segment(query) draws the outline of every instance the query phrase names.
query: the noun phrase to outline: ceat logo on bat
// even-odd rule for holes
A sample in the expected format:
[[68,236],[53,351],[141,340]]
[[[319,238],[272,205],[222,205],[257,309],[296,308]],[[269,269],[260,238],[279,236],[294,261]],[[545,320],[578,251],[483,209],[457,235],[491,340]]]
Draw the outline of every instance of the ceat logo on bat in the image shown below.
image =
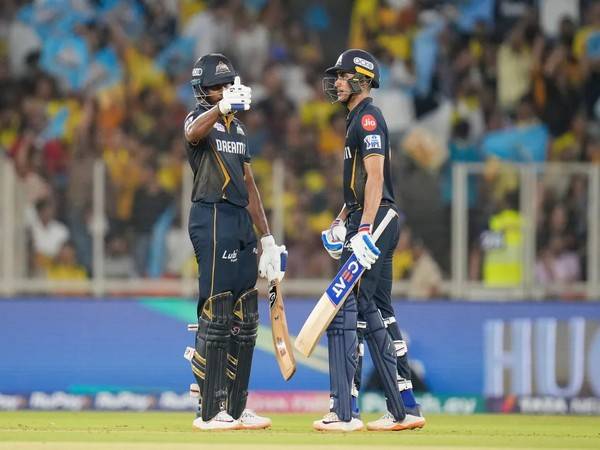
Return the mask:
[[363,128],[367,131],[373,131],[377,128],[377,123],[375,119],[372,115],[368,114],[364,116],[363,116],[361,120],[361,124]]
[[326,291],[328,297],[334,306],[337,306],[347,293],[352,289],[358,278],[364,268],[356,261],[355,255],[352,255],[340,270]]

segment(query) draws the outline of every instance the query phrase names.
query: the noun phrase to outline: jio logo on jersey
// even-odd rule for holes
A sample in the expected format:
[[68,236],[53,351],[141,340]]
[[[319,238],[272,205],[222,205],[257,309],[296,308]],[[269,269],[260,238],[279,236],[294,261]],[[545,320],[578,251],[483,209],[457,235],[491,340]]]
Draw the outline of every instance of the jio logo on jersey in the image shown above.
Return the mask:
[[370,114],[366,114],[366,115],[362,117],[361,122],[362,128],[366,130],[367,131],[374,131],[377,127],[377,123],[374,117]]

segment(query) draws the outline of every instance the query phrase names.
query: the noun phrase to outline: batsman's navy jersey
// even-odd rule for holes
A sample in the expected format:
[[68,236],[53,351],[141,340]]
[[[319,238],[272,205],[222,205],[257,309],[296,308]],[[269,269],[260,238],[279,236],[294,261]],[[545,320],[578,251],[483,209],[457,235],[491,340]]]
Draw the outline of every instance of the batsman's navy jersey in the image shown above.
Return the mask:
[[391,158],[387,126],[380,110],[372,104],[372,98],[365,98],[347,115],[346,136],[344,154],[344,200],[347,208],[351,211],[362,208],[364,204],[365,187],[367,176],[363,160],[375,154],[384,156],[384,177],[382,197],[382,202],[394,203],[393,188],[391,178],[390,158]]
[[[215,123],[208,136],[196,143],[185,142],[189,162],[194,174],[192,197],[193,202],[217,203],[224,200],[241,207],[246,207],[248,203],[248,194],[244,179],[244,163],[250,161],[245,128],[240,121],[232,116],[224,117],[224,122],[220,120]],[[208,110],[199,104],[196,109],[188,114],[185,121],[185,128],[197,118]]]

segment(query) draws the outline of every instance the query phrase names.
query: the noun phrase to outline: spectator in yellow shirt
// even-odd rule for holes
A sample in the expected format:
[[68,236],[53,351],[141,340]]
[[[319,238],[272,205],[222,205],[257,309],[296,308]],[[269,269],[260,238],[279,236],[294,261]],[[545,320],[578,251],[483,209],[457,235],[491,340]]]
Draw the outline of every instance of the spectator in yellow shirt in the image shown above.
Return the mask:
[[75,249],[71,242],[66,242],[60,249],[58,254],[50,264],[47,270],[47,278],[50,280],[62,281],[67,280],[86,280],[88,277],[85,268],[77,262],[75,254]]

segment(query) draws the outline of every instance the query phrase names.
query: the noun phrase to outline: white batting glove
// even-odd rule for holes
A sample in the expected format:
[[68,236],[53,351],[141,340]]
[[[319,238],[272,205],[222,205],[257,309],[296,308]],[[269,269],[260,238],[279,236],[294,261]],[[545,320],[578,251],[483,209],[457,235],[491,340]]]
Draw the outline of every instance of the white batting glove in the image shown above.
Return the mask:
[[241,84],[240,77],[236,76],[234,80],[234,84],[227,88],[223,89],[223,98],[218,103],[218,107],[221,114],[224,115],[228,114],[233,111],[246,111],[250,109],[252,91],[250,87]]
[[326,250],[332,258],[338,260],[342,254],[347,230],[342,220],[340,219],[335,219],[332,223],[329,229],[322,232],[321,236],[323,244]]
[[360,224],[357,234],[350,239],[350,244],[355,255],[358,261],[365,269],[370,270],[372,265],[376,262],[380,254],[380,250],[376,246],[371,233],[371,224]]
[[277,246],[272,235],[268,235],[261,238],[262,253],[260,257],[258,269],[260,277],[265,278],[270,282],[276,279],[280,282],[283,278],[285,273],[287,260],[287,253],[285,245]]

